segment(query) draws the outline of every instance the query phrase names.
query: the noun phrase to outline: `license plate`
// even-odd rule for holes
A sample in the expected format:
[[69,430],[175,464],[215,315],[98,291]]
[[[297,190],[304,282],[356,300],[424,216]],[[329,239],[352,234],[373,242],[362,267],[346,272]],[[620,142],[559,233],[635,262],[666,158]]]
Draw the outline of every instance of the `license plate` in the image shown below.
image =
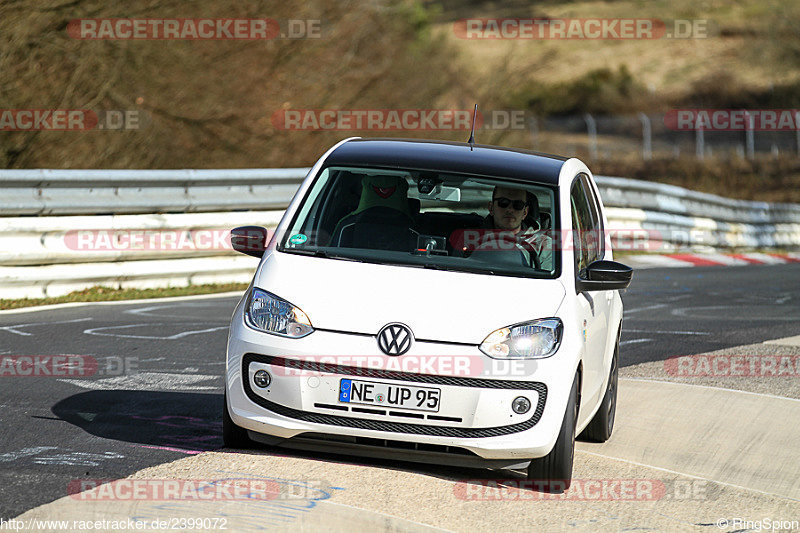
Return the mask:
[[424,387],[418,387],[348,379],[341,379],[340,383],[339,402],[372,405],[393,408],[438,412],[440,401],[440,389]]

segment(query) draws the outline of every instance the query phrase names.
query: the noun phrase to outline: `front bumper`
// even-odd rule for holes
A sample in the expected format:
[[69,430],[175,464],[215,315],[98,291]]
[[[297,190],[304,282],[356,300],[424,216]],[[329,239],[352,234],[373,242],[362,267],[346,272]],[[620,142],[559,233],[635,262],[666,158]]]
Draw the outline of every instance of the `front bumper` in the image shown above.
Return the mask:
[[[409,459],[428,444],[430,449],[457,448],[484,460],[522,461],[544,456],[552,449],[563,419],[568,389],[560,384],[571,382],[576,366],[557,355],[546,359],[529,361],[516,368],[490,359],[473,346],[417,341],[409,352],[399,357],[389,357],[379,351],[374,337],[319,330],[302,339],[288,339],[254,331],[234,317],[229,339],[226,378],[228,408],[234,423],[254,433],[257,441],[275,443],[280,439],[302,440],[307,435],[325,435],[340,442],[326,444],[327,449],[345,444],[346,439],[358,439],[360,444],[376,439],[384,442],[407,443]],[[339,381],[346,377],[388,383],[438,388],[442,391],[439,412],[424,412],[368,406],[356,406],[338,403]],[[421,360],[451,361],[460,359],[468,363],[447,375],[396,369],[414,358]],[[533,406],[526,414],[515,414],[510,405],[518,395],[527,397]],[[258,388],[252,377],[259,370],[267,370],[273,378],[269,388]],[[360,356],[371,368],[349,364]],[[297,360],[304,361],[298,369]]]

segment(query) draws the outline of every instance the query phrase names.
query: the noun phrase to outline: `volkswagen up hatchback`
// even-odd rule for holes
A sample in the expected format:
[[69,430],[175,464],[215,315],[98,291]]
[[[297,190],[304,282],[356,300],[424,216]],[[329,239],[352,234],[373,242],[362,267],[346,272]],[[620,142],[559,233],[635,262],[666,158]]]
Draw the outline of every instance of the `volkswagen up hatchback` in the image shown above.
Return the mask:
[[581,161],[497,147],[432,141],[358,138],[342,141],[322,156],[311,169],[272,235],[260,227],[239,227],[232,232],[235,249],[262,258],[249,288],[233,313],[227,352],[224,421],[225,445],[240,448],[252,441],[302,449],[457,465],[526,469],[529,477],[565,490],[570,484],[576,434],[597,442],[608,439],[613,429],[617,389],[618,349],[623,307],[619,292],[630,284],[632,269],[613,262],[603,205],[589,169]]

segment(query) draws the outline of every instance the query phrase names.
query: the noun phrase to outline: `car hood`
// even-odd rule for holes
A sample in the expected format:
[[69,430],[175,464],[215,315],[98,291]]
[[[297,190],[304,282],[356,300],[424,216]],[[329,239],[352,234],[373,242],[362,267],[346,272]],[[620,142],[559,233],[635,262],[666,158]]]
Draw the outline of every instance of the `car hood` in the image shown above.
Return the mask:
[[565,295],[565,289],[560,281],[446,271],[313,257],[273,251],[261,264],[254,279],[254,285],[286,300],[304,311],[315,328],[374,335],[387,323],[399,322],[409,326],[417,340],[479,344],[495,329],[521,322],[555,315]]

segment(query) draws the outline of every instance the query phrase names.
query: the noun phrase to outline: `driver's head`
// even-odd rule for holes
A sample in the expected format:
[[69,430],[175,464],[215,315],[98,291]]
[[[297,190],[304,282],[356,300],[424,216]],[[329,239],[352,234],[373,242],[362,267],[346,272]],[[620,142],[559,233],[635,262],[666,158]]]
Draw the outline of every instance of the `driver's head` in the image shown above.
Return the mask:
[[510,230],[515,232],[520,230],[522,222],[528,213],[527,196],[525,190],[499,186],[494,188],[492,200],[489,204],[489,213],[493,220],[495,228],[506,230]]

